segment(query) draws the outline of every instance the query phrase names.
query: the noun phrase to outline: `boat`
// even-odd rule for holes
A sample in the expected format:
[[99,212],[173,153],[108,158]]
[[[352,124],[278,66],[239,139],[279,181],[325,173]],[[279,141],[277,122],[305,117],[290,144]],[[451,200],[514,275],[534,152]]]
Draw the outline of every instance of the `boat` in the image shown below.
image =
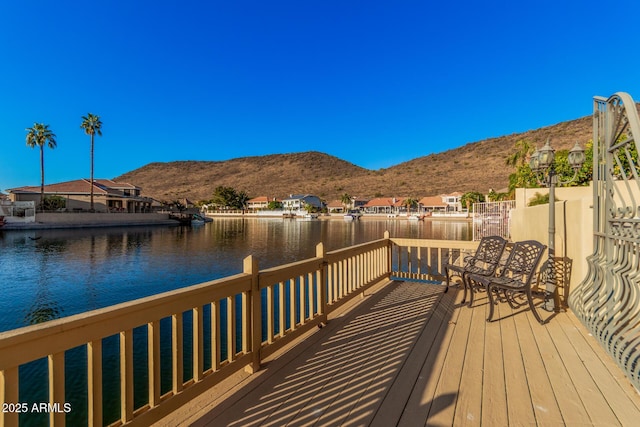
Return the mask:
[[424,219],[424,215],[419,214],[415,213],[417,214],[411,214],[408,218],[409,221],[421,221]]
[[318,214],[316,213],[304,213],[306,214],[296,216],[296,219],[304,221],[310,220],[314,220],[318,219]]
[[344,219],[349,221],[354,220],[359,220],[362,215],[362,214],[359,210],[353,209],[345,213],[343,217]]
[[191,218],[191,224],[194,224],[194,220],[196,224],[203,224],[206,222],[213,222],[213,219],[201,214],[194,214]]

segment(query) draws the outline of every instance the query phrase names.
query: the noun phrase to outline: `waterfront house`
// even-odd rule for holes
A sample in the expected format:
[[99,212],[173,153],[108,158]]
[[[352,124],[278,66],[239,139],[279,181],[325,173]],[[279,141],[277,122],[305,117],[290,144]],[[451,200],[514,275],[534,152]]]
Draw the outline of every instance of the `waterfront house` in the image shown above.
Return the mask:
[[340,200],[333,200],[327,204],[327,209],[329,213],[344,213],[345,210],[352,209],[362,210],[366,204],[370,200],[355,197],[351,197],[349,204],[345,206],[345,204]]
[[[129,183],[117,182],[107,179],[96,179],[93,184],[94,204],[94,210],[98,212],[150,212],[153,199],[141,195],[141,188]],[[66,182],[44,185],[44,197],[56,196],[64,198],[66,211],[85,211],[90,209],[91,182],[87,178]],[[10,200],[14,202],[23,201],[31,201],[40,204],[40,186],[26,186],[7,190]]]
[[404,198],[394,198],[375,198],[369,201],[363,205],[363,209],[365,213],[372,214],[398,214],[402,206],[402,202],[404,201]]
[[442,196],[428,196],[423,198],[419,200],[419,212],[443,212],[447,210],[447,203],[444,201]]
[[268,209],[268,205],[273,201],[277,201],[277,198],[270,198],[266,196],[260,196],[251,199],[247,201],[247,208],[250,210],[263,210]]
[[462,210],[462,206],[460,200],[463,194],[459,192],[454,192],[450,194],[444,194],[441,196],[443,201],[447,206],[446,210],[449,212],[453,211],[455,212],[459,212]]
[[345,209],[345,205],[339,200],[334,200],[328,203],[327,204],[327,209],[329,213],[344,213]]
[[283,209],[288,210],[300,210],[304,209],[308,205],[320,211],[323,207],[323,204],[319,197],[312,195],[307,194],[305,195],[296,195],[292,194],[287,198],[282,201],[283,205]]

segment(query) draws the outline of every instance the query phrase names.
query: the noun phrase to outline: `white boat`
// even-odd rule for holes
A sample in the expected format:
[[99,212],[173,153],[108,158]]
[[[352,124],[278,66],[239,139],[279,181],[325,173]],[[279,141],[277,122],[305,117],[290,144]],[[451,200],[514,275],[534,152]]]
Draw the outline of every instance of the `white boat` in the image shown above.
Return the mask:
[[316,213],[305,213],[305,214],[298,216],[296,216],[296,219],[304,221],[314,220],[318,219],[318,214]]
[[359,220],[362,215],[362,213],[358,210],[352,209],[345,213],[343,217],[344,219],[349,221],[354,220]]
[[419,214],[411,214],[408,218],[409,221],[420,221],[424,219],[424,216]]

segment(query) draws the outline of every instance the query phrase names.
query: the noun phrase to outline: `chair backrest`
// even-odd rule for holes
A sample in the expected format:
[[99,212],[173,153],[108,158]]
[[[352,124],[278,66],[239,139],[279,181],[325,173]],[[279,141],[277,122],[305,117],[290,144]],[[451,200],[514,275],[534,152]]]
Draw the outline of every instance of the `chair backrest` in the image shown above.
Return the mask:
[[470,262],[473,263],[481,262],[487,264],[487,268],[491,270],[495,270],[499,263],[506,245],[508,241],[499,236],[487,236],[482,238],[474,256]]
[[505,264],[500,274],[501,277],[507,277],[515,280],[520,281],[524,284],[530,283],[543,254],[547,246],[535,240],[529,240],[515,243],[512,248]]

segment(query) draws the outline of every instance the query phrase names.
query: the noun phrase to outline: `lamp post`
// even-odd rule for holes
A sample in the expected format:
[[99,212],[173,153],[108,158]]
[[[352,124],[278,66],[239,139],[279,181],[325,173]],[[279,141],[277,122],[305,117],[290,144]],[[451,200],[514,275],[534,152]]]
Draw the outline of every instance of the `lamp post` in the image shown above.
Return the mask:
[[550,145],[549,138],[546,143],[539,151],[537,148],[531,156],[529,164],[531,169],[535,174],[541,184],[549,188],[549,210],[548,265],[544,304],[542,308],[547,311],[555,311],[555,301],[553,297],[556,290],[556,277],[554,260],[555,256],[555,189],[556,185],[564,185],[575,181],[577,175],[585,160],[585,156],[584,151],[577,142],[568,154],[568,162],[574,171],[574,175],[570,180],[564,181],[559,181],[556,171],[555,162],[555,151]]

